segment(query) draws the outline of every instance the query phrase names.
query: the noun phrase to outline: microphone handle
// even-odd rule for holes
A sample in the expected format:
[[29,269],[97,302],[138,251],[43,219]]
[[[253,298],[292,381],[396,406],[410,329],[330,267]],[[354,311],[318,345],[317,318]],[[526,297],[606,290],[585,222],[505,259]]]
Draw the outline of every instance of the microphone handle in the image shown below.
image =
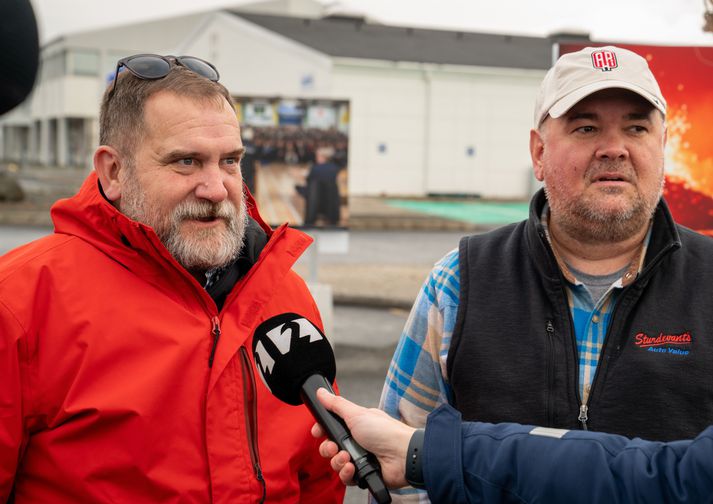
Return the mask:
[[380,467],[375,456],[364,449],[353,439],[343,419],[324,408],[317,398],[316,393],[319,388],[324,388],[334,394],[332,387],[325,377],[319,374],[313,374],[302,385],[301,395],[304,402],[320,425],[324,428],[330,439],[337,443],[340,449],[348,452],[356,468],[355,480],[360,488],[367,488],[378,504],[387,504],[391,502],[391,498],[381,475]]

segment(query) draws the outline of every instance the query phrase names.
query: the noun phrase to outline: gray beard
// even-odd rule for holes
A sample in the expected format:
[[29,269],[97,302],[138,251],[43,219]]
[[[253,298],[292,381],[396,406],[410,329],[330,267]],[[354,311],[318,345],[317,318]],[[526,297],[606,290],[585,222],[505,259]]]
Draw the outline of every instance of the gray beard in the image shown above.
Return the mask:
[[[178,263],[190,272],[204,272],[210,269],[224,267],[234,261],[243,246],[248,215],[244,197],[241,202],[240,209],[236,209],[232,203],[226,200],[219,203],[214,203],[204,200],[188,200],[180,202],[168,215],[147,204],[145,195],[134,175],[130,174],[125,181],[119,208],[121,212],[130,218],[153,228],[162,243]],[[181,223],[185,220],[206,217],[222,218],[226,227],[220,230],[210,229],[200,229],[189,233],[181,233]]]
[[558,224],[567,235],[581,243],[591,244],[612,243],[620,242],[632,237],[647,225],[655,210],[658,199],[652,204],[639,197],[631,208],[624,212],[600,212],[586,204],[581,200],[568,203],[557,202],[553,204],[546,186],[545,190],[552,214],[556,216]]

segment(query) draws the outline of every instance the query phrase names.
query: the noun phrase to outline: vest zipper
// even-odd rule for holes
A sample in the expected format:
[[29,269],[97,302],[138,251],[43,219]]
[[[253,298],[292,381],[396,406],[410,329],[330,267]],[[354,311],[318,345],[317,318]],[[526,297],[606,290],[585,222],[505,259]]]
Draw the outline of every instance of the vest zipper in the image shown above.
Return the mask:
[[548,351],[547,374],[547,419],[549,426],[553,425],[553,409],[554,377],[555,343],[554,339],[555,335],[555,330],[552,320],[547,320],[546,327]]
[[212,324],[213,324],[211,332],[212,340],[212,344],[211,349],[208,360],[209,368],[212,367],[219,339],[221,334],[220,323],[218,317],[214,316],[212,319]]
[[243,377],[243,391],[245,410],[245,418],[250,456],[255,475],[262,488],[262,496],[259,502],[261,503],[265,502],[266,494],[266,485],[260,464],[258,447],[257,414],[257,403],[255,379],[245,346],[240,346],[240,355],[241,369]]
[[[614,325],[617,320],[617,315],[620,307],[621,301],[635,283],[624,288],[618,297],[612,310],[609,323],[596,367],[594,376],[592,380],[586,403],[582,403],[579,409],[578,420],[581,424],[583,430],[588,430],[588,404],[591,400],[596,385],[599,379],[604,360],[609,358],[609,354],[608,347],[612,344],[611,339]],[[577,392],[579,398],[579,386]]]
[[[579,375],[579,354],[577,350],[576,335],[571,312],[569,313],[570,331],[574,345],[574,357],[577,364],[575,378],[575,396],[580,404],[577,417],[577,420],[581,425],[582,430],[588,431],[588,427],[587,423],[589,419],[588,414],[588,403],[591,397],[591,388],[587,398],[587,403],[583,402],[580,392]],[[594,378],[592,382],[592,389],[597,376],[599,372],[600,363],[598,361]],[[604,346],[606,346],[608,335],[605,338]]]
[[578,420],[581,424],[582,425],[582,429],[586,431],[588,430],[587,424],[588,418],[588,406],[585,404],[581,404],[579,410]]

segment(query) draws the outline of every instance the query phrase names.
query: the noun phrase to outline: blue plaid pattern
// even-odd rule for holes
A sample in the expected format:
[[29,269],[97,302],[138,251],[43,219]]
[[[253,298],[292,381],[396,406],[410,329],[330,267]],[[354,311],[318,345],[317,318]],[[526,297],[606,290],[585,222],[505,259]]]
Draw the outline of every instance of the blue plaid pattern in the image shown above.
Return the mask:
[[570,305],[575,331],[575,336],[579,359],[579,376],[580,394],[583,404],[587,402],[590,388],[604,341],[616,295],[620,292],[620,288],[612,288],[598,303],[594,303],[588,290],[582,285],[574,285],[568,284]]
[[[388,371],[379,406],[392,416],[418,428],[425,426],[427,415],[442,404],[451,402],[452,392],[446,378],[446,361],[458,309],[460,286],[458,250],[456,248],[439,261],[431,271],[416,299],[403,331]],[[391,491],[393,502],[429,502],[426,492],[409,488]]]

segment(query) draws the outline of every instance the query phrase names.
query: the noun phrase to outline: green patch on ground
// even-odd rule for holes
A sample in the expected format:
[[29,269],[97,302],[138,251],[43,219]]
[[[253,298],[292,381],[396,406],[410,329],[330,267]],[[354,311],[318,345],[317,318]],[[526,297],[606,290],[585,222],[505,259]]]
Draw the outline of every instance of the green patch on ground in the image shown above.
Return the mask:
[[448,219],[463,221],[477,224],[502,225],[527,219],[529,204],[525,202],[494,202],[472,201],[425,201],[388,199],[386,203],[393,207]]

